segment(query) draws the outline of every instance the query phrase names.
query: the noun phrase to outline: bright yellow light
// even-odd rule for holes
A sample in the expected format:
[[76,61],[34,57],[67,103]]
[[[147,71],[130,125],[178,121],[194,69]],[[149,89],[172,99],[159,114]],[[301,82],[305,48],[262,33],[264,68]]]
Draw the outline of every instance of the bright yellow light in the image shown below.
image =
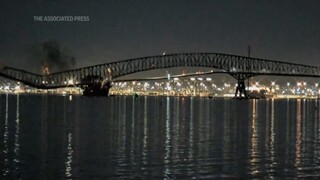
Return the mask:
[[73,85],[74,83],[73,79],[69,79],[68,81],[68,85]]

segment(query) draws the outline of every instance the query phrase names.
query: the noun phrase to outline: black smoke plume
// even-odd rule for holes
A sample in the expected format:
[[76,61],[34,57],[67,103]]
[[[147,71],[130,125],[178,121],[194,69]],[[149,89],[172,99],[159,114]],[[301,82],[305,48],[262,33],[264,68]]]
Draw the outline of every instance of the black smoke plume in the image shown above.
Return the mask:
[[66,49],[62,49],[57,41],[53,40],[52,40],[41,43],[35,44],[31,47],[31,56],[30,61],[31,59],[33,68],[34,70],[35,68],[37,73],[45,74],[49,74],[53,72],[56,72],[71,69],[76,65],[75,57],[69,55]]

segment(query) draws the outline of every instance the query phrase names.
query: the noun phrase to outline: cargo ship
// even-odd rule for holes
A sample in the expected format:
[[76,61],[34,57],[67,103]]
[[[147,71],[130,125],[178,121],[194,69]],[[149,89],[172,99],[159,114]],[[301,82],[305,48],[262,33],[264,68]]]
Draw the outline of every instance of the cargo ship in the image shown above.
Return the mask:
[[109,96],[109,91],[112,86],[110,81],[106,80],[103,80],[103,78],[99,76],[87,76],[81,80],[81,89],[83,90],[82,94],[83,96],[92,97],[99,97],[103,96],[105,97]]

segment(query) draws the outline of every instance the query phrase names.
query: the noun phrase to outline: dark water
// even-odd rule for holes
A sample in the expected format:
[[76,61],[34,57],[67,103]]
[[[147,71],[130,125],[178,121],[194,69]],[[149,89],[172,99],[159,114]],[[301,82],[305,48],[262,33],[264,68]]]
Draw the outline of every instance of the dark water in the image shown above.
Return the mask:
[[229,99],[213,99],[165,97],[140,97],[136,99],[131,97],[96,98],[74,97],[70,102],[69,97],[54,96],[0,95],[0,165],[2,178],[43,179],[57,179],[68,178],[79,179],[179,179],[248,178],[286,178],[290,179],[311,178],[316,179],[320,177],[320,111],[319,100],[258,100],[240,101]]

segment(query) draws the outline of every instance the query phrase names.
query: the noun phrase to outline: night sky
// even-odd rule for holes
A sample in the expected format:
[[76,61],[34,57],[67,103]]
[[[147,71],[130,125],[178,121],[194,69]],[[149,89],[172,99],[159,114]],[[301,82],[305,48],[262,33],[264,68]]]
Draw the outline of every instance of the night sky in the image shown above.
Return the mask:
[[[79,67],[144,56],[184,52],[213,52],[243,55],[247,55],[247,46],[251,45],[253,57],[308,64],[319,66],[320,51],[320,0],[298,1],[291,0],[285,1],[253,1],[204,0],[192,1],[150,1],[135,0],[95,1],[86,2],[70,1],[51,2],[34,1],[33,3],[4,0],[0,2],[0,63],[5,65],[28,69],[33,65],[28,51],[33,44],[53,40],[57,41],[68,53],[76,58],[76,63],[75,67]],[[34,21],[34,16],[89,16],[90,20],[83,22],[40,22]]]

